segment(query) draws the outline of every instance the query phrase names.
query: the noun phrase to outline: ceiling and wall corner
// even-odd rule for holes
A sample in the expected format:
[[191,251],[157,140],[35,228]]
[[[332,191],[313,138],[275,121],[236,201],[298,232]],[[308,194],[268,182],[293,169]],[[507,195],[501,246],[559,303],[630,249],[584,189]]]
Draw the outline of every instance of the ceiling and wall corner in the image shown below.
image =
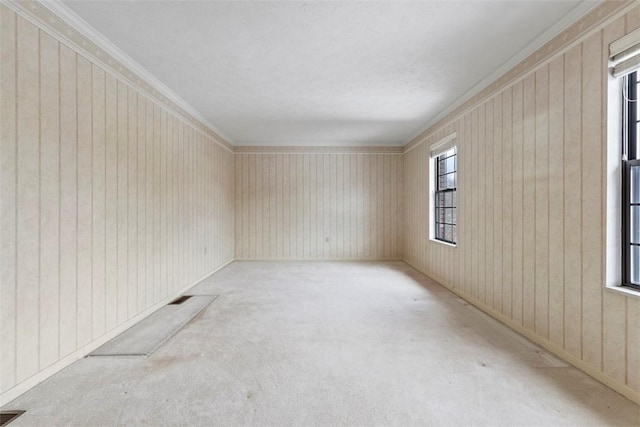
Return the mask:
[[511,70],[526,59],[532,54],[551,41],[570,26],[595,9],[597,5],[602,3],[601,1],[593,2],[584,1],[533,40],[525,47],[482,79],[458,98],[453,100],[450,104],[404,141],[404,144],[410,144],[413,140],[432,127],[467,101],[473,98],[488,87],[495,82],[506,73]]
[[472,96],[601,2],[593,0],[545,2],[542,8],[540,1],[371,3],[337,2],[123,2],[57,1],[41,3],[82,33],[156,88],[171,101],[232,145],[249,146],[401,147]]
[[518,80],[533,72],[540,64],[562,55],[568,50],[579,44],[586,38],[599,30],[598,23],[605,25],[618,19],[634,7],[635,0],[628,1],[604,1],[575,21],[559,34],[527,56],[510,69],[506,70],[490,83],[483,87],[478,87],[478,91],[471,91],[465,96],[453,103],[447,109],[448,113],[439,115],[430,122],[426,127],[403,146],[403,153],[407,153],[427,140],[432,136],[439,132],[451,122],[460,117],[490,96],[507,88]]
[[79,52],[90,61],[101,66],[104,70],[116,75],[124,82],[143,93],[150,98],[178,116],[184,119],[214,141],[228,150],[233,150],[229,138],[220,132],[189,104],[121,50],[57,0],[24,2],[13,0],[1,0],[3,4],[23,18],[37,26],[63,44]]

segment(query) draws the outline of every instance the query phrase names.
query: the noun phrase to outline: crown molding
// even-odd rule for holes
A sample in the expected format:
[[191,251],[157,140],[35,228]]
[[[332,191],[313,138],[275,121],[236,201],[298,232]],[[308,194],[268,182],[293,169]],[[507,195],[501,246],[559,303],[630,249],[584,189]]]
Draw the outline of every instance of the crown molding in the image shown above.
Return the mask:
[[605,17],[637,5],[637,1],[604,1],[595,7],[586,0],[532,42],[516,56],[501,66],[464,94],[403,142],[402,147],[294,147],[236,146],[232,139],[216,129],[207,119],[154,76],[58,0],[0,0],[5,5],[61,42],[116,76],[188,122],[218,144],[230,151],[242,153],[286,152],[291,153],[313,152],[356,153],[385,153],[406,152],[420,143],[455,114],[460,114],[483,100],[487,96],[507,86],[517,78],[534,68],[551,53],[576,42],[585,35],[585,28],[590,29]]
[[227,150],[233,151],[232,139],[220,132],[194,108],[181,98],[154,76],[58,0],[38,0],[34,1],[16,0],[0,0],[2,4],[6,6],[57,40],[123,81],[180,117]]
[[403,147],[383,146],[379,147],[375,146],[345,146],[341,147],[337,146],[235,146],[233,150],[235,154],[396,154],[400,155],[403,151]]
[[583,0],[578,6],[529,44],[517,55],[502,65],[466,92],[404,141],[403,145],[405,153],[418,145],[434,132],[452,119],[451,117],[459,115],[476,105],[489,96],[505,88],[559,52],[587,37],[596,26],[638,5],[637,1],[602,0],[595,6],[587,1]]

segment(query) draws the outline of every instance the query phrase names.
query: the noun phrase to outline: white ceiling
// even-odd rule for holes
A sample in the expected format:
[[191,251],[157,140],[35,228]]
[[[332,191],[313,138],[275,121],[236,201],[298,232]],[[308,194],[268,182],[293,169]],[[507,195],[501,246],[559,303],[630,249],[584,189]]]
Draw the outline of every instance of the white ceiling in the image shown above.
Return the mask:
[[[192,106],[235,145],[401,145],[480,82],[516,56],[547,39],[585,8],[585,2],[577,0],[531,1],[477,1],[370,2],[254,2],[240,1],[218,2],[175,1],[63,1],[68,7]],[[599,2],[588,0],[586,6],[594,6]]]

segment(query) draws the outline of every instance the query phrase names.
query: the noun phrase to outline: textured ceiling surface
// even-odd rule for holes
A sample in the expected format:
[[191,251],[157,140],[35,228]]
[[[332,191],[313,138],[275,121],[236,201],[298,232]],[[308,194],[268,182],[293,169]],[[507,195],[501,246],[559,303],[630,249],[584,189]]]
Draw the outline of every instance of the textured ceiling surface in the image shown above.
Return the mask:
[[485,77],[494,71],[579,5],[581,1],[475,1],[374,2],[278,2],[64,1],[65,5],[145,68],[198,111],[236,145],[400,145],[439,113]]

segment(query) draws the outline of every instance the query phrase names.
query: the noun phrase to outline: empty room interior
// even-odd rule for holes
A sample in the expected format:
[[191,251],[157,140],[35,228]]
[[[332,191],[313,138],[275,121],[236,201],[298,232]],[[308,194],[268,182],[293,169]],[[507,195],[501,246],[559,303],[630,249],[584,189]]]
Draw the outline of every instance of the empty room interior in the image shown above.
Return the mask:
[[627,0],[271,1],[0,1],[0,426],[194,425],[319,426],[449,425],[454,426],[640,425],[640,75],[640,2]]

